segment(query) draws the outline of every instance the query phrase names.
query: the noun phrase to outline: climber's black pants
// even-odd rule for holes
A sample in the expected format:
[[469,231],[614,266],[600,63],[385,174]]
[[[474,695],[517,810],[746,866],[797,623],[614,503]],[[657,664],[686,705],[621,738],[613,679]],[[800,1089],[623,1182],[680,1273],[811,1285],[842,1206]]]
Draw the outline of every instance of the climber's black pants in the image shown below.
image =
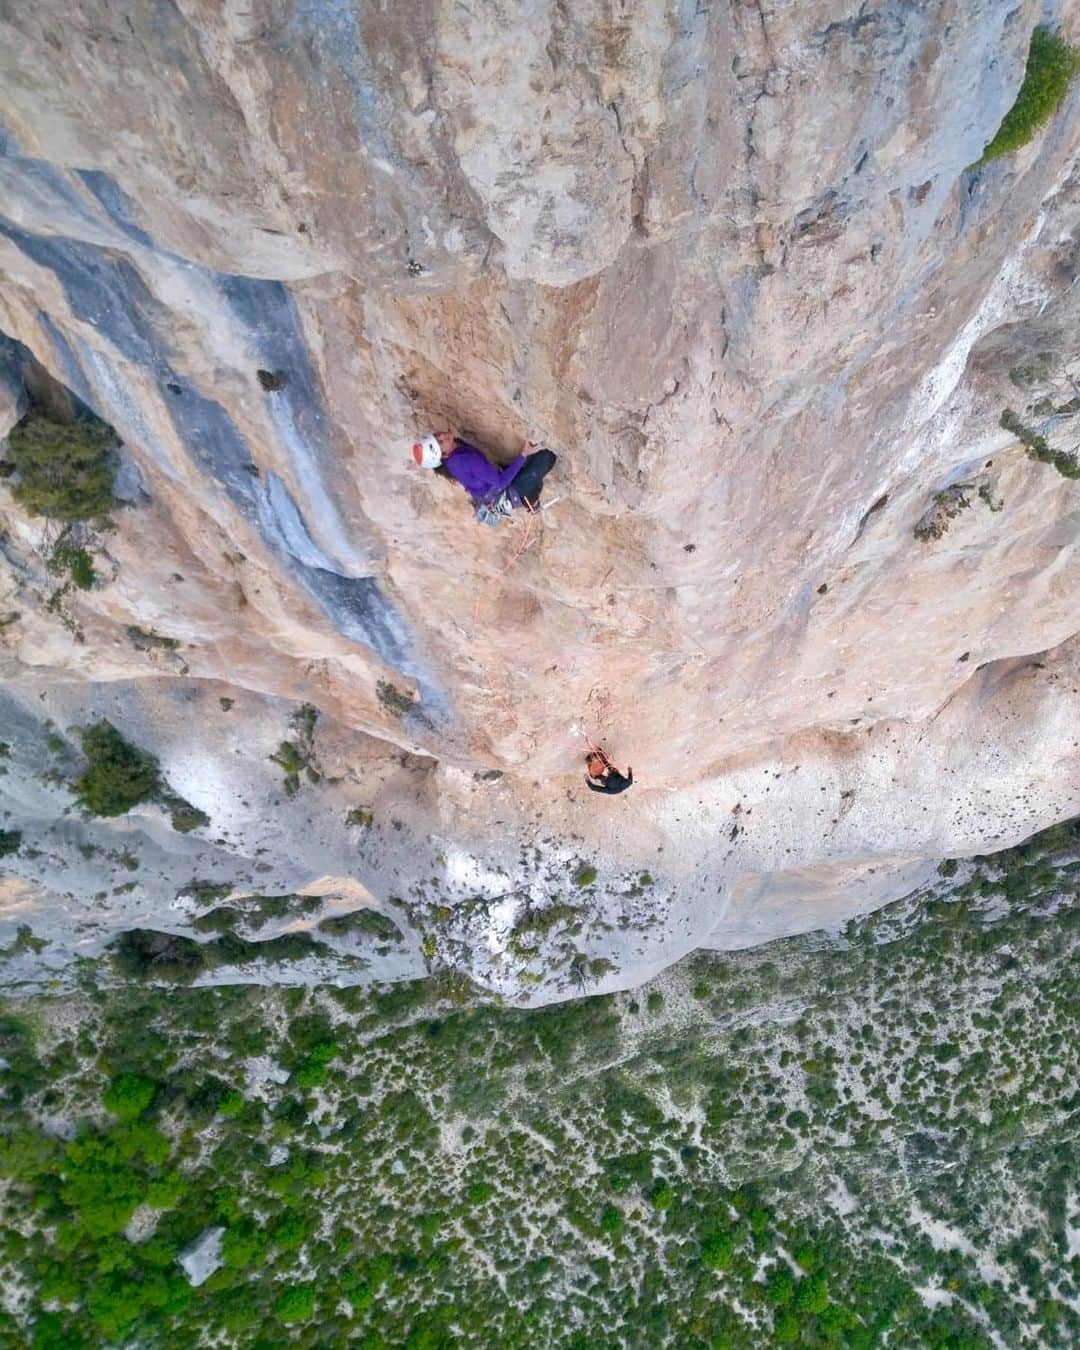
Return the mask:
[[549,449],[542,449],[528,455],[524,464],[510,484],[510,491],[524,501],[534,507],[538,506],[544,479],[554,466],[558,457]]

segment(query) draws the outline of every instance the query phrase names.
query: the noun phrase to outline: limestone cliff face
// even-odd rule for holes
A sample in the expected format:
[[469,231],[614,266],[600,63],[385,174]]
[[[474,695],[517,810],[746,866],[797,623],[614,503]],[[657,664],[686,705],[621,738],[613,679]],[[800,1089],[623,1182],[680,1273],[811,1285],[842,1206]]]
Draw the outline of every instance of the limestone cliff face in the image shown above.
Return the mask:
[[[251,893],[323,896],[315,918],[395,898],[403,941],[373,950],[358,939],[258,978],[394,978],[447,967],[534,1001],[633,982],[697,945],[734,946],[830,923],[904,891],[946,856],[1001,847],[1078,809],[1077,487],[998,427],[1008,403],[1063,449],[1076,447],[1078,92],[1026,149],[978,170],[971,167],[1014,99],[1037,21],[1080,35],[1078,6],[1022,0],[754,0],[489,0],[388,5],[356,0],[0,5],[0,297],[2,430],[21,415],[29,355],[116,428],[125,445],[114,531],[98,539],[100,584],[49,607],[48,527],[23,515],[0,483],[5,760],[0,825],[23,830],[24,850],[3,860],[2,919],[53,939],[43,954],[8,966],[13,981],[136,926],[187,932],[193,876]],[[528,433],[559,452],[543,515],[488,530],[475,522],[460,489],[412,466],[413,437],[450,424],[505,461]],[[70,810],[78,726],[97,714],[158,755],[170,784],[211,817],[211,826],[181,837],[156,806],[98,824]],[[310,754],[319,779],[286,798],[272,755],[302,702],[320,710]],[[612,802],[588,794],[579,776],[584,730],[634,766],[639,785]],[[533,923],[554,898],[576,910],[561,925]],[[139,868],[108,874],[125,849]]]

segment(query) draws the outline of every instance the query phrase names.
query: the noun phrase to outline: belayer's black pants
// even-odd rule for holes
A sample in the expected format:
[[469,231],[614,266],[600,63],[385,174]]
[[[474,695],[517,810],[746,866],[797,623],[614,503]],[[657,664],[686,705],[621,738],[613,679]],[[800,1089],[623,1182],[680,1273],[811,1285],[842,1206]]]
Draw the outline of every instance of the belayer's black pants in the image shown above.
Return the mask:
[[524,464],[510,484],[510,490],[528,504],[534,507],[538,505],[544,479],[554,466],[558,457],[549,449],[541,449],[528,455]]

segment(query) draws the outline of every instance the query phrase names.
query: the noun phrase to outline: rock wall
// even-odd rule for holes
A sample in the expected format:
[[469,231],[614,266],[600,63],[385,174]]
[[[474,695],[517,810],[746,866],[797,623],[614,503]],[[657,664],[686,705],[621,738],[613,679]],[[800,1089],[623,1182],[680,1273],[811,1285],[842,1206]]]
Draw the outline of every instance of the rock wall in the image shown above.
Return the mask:
[[[124,438],[121,495],[94,589],[58,601],[44,561],[56,529],[22,515],[0,483],[4,565],[0,610],[8,743],[0,824],[23,830],[24,849],[3,861],[2,918],[51,938],[44,952],[13,957],[12,982],[137,926],[187,932],[193,876],[255,892],[324,896],[322,918],[360,900],[395,914],[405,936],[394,952],[349,944],[289,968],[245,968],[240,978],[393,978],[448,967],[524,1000],[631,983],[698,945],[736,946],[839,921],[914,884],[944,856],[1001,847],[1078,809],[1077,483],[1034,459],[997,423],[1007,403],[1066,451],[1077,445],[1077,91],[1024,151],[972,168],[1015,97],[1037,21],[1080,37],[1078,6],[994,0],[910,3],[495,0],[389,6],[356,0],[43,4],[0,8],[0,327]],[[66,786],[79,762],[75,728],[97,714],[158,755],[170,784],[211,817],[210,827],[179,837],[153,806],[107,824],[80,820]],[[461,490],[411,464],[414,437],[454,425],[505,462],[529,434],[559,452],[542,515],[489,530],[475,523]],[[302,702],[318,708],[312,781],[289,799],[271,756]],[[612,802],[587,793],[580,774],[585,732],[634,765],[637,786]],[[3,428],[22,413],[19,348],[0,351]],[[551,932],[533,914],[569,895],[577,916]],[[139,866],[110,876],[104,860],[127,855]]]

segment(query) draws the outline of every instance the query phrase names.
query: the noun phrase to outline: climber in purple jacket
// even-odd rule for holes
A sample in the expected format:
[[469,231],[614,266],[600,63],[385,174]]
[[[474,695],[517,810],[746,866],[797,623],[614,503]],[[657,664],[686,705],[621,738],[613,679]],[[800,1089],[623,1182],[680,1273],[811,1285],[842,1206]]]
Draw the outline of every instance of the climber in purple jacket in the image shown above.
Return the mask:
[[544,479],[556,463],[557,456],[546,448],[535,448],[533,442],[525,441],[522,451],[512,463],[504,468],[492,464],[480,450],[459,438],[452,431],[436,435],[428,435],[413,446],[414,459],[419,466],[432,469],[459,482],[469,494],[482,519],[482,512],[507,514],[512,508],[524,506],[531,510],[538,509]]

